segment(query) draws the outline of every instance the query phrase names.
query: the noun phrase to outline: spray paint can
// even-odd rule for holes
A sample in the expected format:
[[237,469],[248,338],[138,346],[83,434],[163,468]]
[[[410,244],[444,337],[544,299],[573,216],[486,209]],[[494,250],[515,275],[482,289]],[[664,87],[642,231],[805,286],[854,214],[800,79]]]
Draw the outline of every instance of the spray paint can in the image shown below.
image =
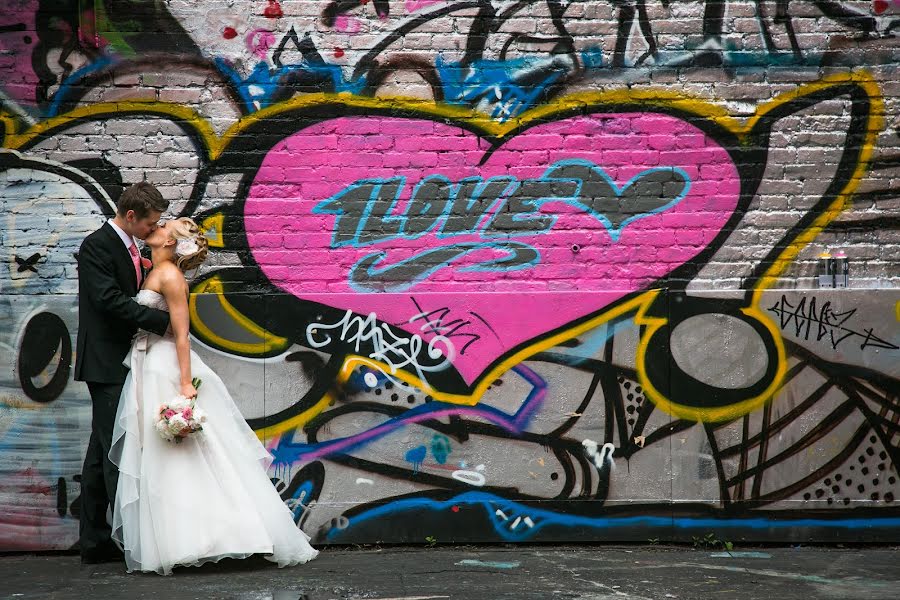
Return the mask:
[[849,287],[849,260],[843,251],[839,251],[834,254],[834,269],[835,287],[840,288],[845,288]]
[[819,254],[817,268],[817,282],[819,288],[831,288],[835,287],[835,261],[831,254],[827,250]]

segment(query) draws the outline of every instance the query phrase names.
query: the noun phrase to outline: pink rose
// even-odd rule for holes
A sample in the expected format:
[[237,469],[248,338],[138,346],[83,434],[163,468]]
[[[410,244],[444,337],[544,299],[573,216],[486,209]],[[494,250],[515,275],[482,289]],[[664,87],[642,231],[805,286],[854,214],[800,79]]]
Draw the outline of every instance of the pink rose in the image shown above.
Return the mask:
[[143,257],[141,257],[141,263],[144,269],[149,269],[153,266],[151,260]]
[[193,414],[192,410],[189,406],[188,408],[186,408],[182,411],[182,415],[186,420],[190,420],[192,418]]
[[170,419],[175,416],[176,412],[175,411],[171,409],[167,409],[164,414],[164,415],[166,419]]

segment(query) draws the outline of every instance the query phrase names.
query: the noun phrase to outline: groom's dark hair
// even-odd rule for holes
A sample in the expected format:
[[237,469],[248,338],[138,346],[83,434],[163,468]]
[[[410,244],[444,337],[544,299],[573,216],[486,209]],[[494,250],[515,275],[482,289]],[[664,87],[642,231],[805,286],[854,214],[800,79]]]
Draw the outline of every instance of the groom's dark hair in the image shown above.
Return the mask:
[[153,185],[145,181],[142,181],[127,188],[121,195],[117,205],[117,214],[124,217],[130,209],[134,212],[138,219],[146,218],[152,211],[164,212],[168,209],[169,203]]

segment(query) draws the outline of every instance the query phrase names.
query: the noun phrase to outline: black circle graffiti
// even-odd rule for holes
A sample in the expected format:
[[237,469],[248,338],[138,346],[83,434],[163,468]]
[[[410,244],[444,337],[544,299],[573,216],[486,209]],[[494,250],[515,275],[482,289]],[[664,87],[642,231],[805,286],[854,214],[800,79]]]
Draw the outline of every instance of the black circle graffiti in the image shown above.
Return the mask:
[[744,301],[725,299],[692,297],[673,293],[670,297],[668,322],[652,333],[647,345],[645,361],[647,378],[660,390],[668,390],[666,395],[682,406],[699,409],[719,408],[735,404],[758,395],[768,388],[776,376],[778,364],[776,360],[769,360],[764,370],[756,380],[738,388],[730,389],[715,386],[700,380],[684,370],[671,357],[671,336],[676,327],[682,322],[693,316],[721,314],[742,322],[751,328],[767,356],[774,358],[777,354],[775,342],[770,331],[759,321],[748,317],[742,310]]
[[[18,357],[18,366],[19,381],[23,391],[29,398],[37,402],[48,403],[58,398],[67,385],[71,366],[72,346],[68,328],[59,316],[45,312],[38,314],[30,319],[25,328]],[[59,357],[55,372],[49,382],[41,387],[35,385],[33,378],[47,369],[57,353]]]

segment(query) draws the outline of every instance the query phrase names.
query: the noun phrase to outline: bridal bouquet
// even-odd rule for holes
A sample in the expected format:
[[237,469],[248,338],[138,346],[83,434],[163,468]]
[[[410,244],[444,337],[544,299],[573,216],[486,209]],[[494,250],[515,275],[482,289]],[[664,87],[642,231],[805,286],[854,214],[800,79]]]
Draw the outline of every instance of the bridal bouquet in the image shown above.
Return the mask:
[[[202,425],[206,420],[206,413],[201,409],[197,408],[193,399],[189,399],[179,395],[167,403],[161,404],[158,411],[158,417],[155,428],[162,438],[169,442],[181,443],[183,439],[194,433],[203,429]],[[195,388],[199,389],[201,383],[200,379],[195,378],[191,381]]]

